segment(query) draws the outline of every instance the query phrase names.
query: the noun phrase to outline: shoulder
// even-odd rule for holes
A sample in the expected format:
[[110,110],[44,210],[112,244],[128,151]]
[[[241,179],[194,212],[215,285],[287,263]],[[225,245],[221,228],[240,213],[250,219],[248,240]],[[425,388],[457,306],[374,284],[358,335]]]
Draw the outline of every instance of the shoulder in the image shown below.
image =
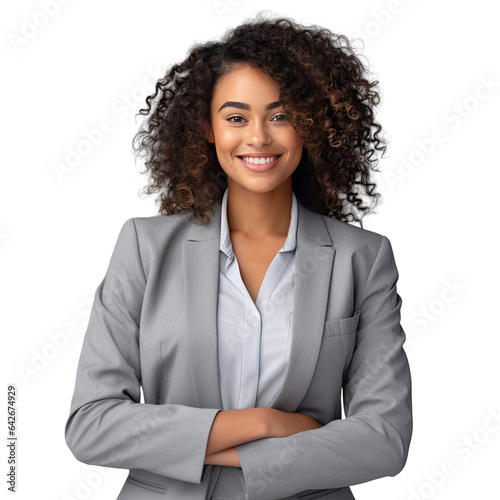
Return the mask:
[[149,275],[151,267],[158,262],[163,262],[167,252],[172,262],[182,257],[182,244],[188,237],[193,224],[190,220],[190,214],[173,214],[168,216],[160,215],[145,217],[132,217],[125,220],[120,230],[114,252],[115,257],[121,262],[124,269],[130,268],[136,265],[136,262],[140,262],[145,275]]
[[362,251],[371,254],[375,249],[375,254],[384,241],[387,237],[377,232],[364,228],[323,215],[321,217],[336,249],[340,251],[347,252]]
[[190,214],[173,214],[168,216],[162,215],[158,215],[146,217],[133,217],[126,220],[123,224],[121,231],[135,233],[139,242],[143,242],[172,236],[172,234],[187,231],[192,227],[192,223],[189,218]]
[[334,261],[342,271],[348,270],[358,287],[362,292],[359,296],[359,302],[366,310],[378,300],[380,291],[395,290],[395,284],[398,280],[399,274],[391,242],[388,237],[380,233],[346,223],[326,216],[322,216],[323,220],[332,240],[332,245],[335,249]]
[[173,246],[180,245],[188,236],[193,223],[189,222],[188,214],[175,214],[167,216],[160,215],[145,217],[132,217],[126,220],[122,225],[117,239],[116,248],[121,250],[122,253],[132,253],[134,248],[143,256],[155,254]]
[[143,231],[154,231],[158,229],[167,229],[182,225],[189,225],[191,213],[187,214],[158,215],[145,217],[133,217],[131,219],[137,228]]
[[375,268],[391,269],[396,271],[396,263],[391,242],[387,236],[374,231],[359,227],[327,216],[321,215],[331,239],[336,252],[335,259],[343,261],[345,265],[351,265],[361,271],[368,273]]

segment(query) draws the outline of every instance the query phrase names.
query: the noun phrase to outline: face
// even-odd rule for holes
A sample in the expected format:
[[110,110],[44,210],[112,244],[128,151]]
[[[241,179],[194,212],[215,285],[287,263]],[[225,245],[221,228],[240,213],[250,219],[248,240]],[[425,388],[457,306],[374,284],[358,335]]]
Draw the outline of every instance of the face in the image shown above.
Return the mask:
[[219,163],[228,176],[228,184],[235,183],[246,189],[261,193],[272,191],[287,181],[291,184],[291,175],[298,165],[302,155],[303,143],[299,135],[288,120],[279,101],[279,84],[262,71],[243,64],[220,78],[215,88],[211,106],[211,122],[207,126],[207,141],[214,143]]

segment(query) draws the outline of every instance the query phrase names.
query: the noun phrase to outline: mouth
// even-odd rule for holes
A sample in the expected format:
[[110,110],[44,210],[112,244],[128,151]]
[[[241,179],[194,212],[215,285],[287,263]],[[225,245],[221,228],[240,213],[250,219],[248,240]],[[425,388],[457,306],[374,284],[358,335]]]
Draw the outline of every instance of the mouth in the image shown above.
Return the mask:
[[244,162],[253,165],[266,165],[275,162],[281,155],[282,154],[278,155],[271,155],[267,156],[261,155],[257,156],[253,155],[249,156],[243,156],[245,155],[237,156]]
[[277,155],[254,155],[248,156],[242,155],[238,157],[244,167],[248,170],[255,172],[264,172],[272,169],[279,161],[281,154]]

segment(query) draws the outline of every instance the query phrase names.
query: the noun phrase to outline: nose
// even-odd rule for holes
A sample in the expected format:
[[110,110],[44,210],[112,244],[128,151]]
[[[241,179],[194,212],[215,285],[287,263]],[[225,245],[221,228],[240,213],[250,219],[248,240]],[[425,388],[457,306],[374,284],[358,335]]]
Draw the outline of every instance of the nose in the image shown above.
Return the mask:
[[271,144],[272,142],[272,137],[268,128],[265,123],[263,123],[257,120],[253,120],[249,125],[247,131],[246,142],[248,146],[253,146],[258,149]]

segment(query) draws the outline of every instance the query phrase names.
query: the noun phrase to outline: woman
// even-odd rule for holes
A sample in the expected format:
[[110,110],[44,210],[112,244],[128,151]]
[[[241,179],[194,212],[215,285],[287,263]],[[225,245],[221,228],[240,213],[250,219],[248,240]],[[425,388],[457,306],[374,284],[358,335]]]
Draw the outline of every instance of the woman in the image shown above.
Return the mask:
[[[374,209],[378,196],[372,177],[378,151],[386,151],[373,110],[380,97],[346,38],[319,27],[304,27],[289,19],[254,19],[227,33],[221,41],[194,46],[185,61],[170,68],[141,112],[149,117],[133,141],[137,151],[143,155],[151,181],[147,193],[160,192],[161,216],[127,219],[121,230],[105,277],[97,289],[77,371],[76,383],[65,438],[76,459],[91,464],[130,470],[118,499],[186,498],[263,499],[292,498],[354,499],[349,486],[400,472],[406,463],[412,431],[411,381],[400,318],[401,299],[396,290],[398,275],[390,242],[385,236],[348,224]],[[346,418],[341,419],[341,389]]]

